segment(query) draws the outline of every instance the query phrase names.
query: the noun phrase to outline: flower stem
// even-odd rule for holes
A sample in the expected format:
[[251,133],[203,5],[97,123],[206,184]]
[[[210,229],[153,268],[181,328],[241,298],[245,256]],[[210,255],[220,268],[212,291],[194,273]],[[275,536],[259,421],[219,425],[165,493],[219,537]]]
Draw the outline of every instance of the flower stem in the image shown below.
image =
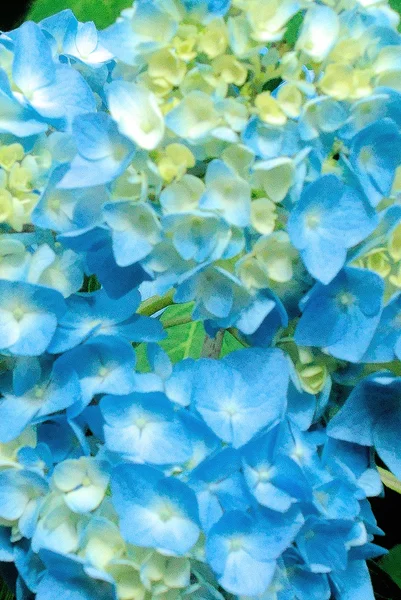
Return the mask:
[[193,321],[192,316],[190,315],[185,315],[183,316],[177,317],[169,319],[167,319],[163,321],[162,322],[164,329],[170,328],[171,327],[189,323]]
[[170,305],[174,304],[173,298],[175,291],[174,289],[170,289],[164,296],[158,296],[156,295],[142,302],[138,308],[137,313],[144,316],[151,316]]
[[203,344],[201,353],[201,357],[208,358],[219,358],[223,341],[224,331],[222,328],[216,334],[214,338],[212,338],[206,334]]

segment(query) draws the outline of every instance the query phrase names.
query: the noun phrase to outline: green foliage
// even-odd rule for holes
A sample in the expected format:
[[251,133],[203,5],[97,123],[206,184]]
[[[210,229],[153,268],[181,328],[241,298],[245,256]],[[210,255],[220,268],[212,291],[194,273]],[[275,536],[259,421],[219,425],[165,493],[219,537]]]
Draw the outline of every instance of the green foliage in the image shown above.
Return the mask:
[[303,11],[299,11],[292,17],[288,23],[287,28],[285,35],[285,40],[290,47],[294,46],[302,23],[303,17]]
[[[173,363],[175,363],[186,358],[200,358],[204,339],[206,334],[203,325],[200,321],[192,321],[191,316],[193,308],[193,302],[188,303],[173,305],[166,308],[160,319],[164,325],[167,335],[165,339],[160,342],[160,346],[164,349]],[[222,357],[231,352],[238,349],[243,348],[243,346],[232,334],[227,331],[224,334],[220,357]],[[137,361],[136,368],[139,372],[146,372],[150,371],[150,367],[146,354],[146,346],[140,343],[136,348]]]
[[[205,331],[202,323],[198,321],[194,321],[184,322],[189,320],[193,309],[193,303],[186,303],[184,304],[174,305],[167,307],[160,319],[162,323],[168,324],[173,322],[177,323],[184,321],[180,324],[174,324],[166,329],[167,337],[160,342],[160,346],[166,351],[173,363],[177,362],[185,358],[199,358],[201,353],[202,346],[205,335]],[[138,371],[146,372],[150,370],[149,364],[146,357],[146,349],[144,344],[140,344],[136,349],[137,357],[137,365],[136,367]]]
[[401,544],[396,546],[390,551],[388,555],[381,559],[380,563],[380,567],[386,572],[397,585],[401,588]]
[[[401,15],[401,0],[389,0],[390,6]],[[397,30],[401,31],[401,22]]]
[[401,481],[396,478],[393,474],[385,469],[378,467],[381,479],[384,485],[390,489],[400,494],[401,494]]
[[81,21],[94,21],[98,28],[104,28],[113,23],[123,9],[128,7],[133,3],[129,0],[35,0],[32,4],[26,18],[37,22],[62,10],[69,8],[73,11],[76,17]]
[[5,583],[4,583],[0,581],[0,600],[13,600],[14,596],[13,595],[9,590]]

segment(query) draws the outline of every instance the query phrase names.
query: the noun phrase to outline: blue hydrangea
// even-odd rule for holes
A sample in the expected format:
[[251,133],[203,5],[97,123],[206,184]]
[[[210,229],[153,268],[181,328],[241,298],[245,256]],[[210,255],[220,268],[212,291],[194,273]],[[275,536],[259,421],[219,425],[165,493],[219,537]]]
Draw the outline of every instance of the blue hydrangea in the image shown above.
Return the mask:
[[386,553],[373,542],[380,531],[368,500],[384,494],[378,457],[395,476],[401,479],[400,431],[401,288],[401,119],[399,18],[386,2],[321,3],[316,1],[210,0],[138,0],[103,32],[66,9],[35,24],[29,21],[0,37],[0,562],[16,568],[17,599],[121,600],[223,600],[231,598],[274,600],[374,600],[367,561]]

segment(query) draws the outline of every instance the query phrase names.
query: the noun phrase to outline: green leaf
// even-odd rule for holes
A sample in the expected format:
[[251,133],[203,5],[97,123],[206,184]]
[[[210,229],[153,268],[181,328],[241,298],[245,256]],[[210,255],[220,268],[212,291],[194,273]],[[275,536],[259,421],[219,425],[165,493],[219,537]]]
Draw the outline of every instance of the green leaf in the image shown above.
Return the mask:
[[292,17],[288,23],[286,32],[284,38],[288,45],[292,47],[294,46],[296,41],[298,37],[299,30],[300,30],[303,19],[303,12],[299,11]]
[[401,544],[396,546],[384,557],[380,560],[379,564],[382,569],[388,574],[397,585],[401,588]]
[[394,491],[400,494],[401,494],[401,481],[396,478],[393,474],[385,469],[378,467],[378,470],[382,481],[385,486]]
[[5,583],[0,580],[0,600],[13,600],[14,598],[13,594],[10,591]]
[[39,21],[69,7],[73,12],[79,21],[94,21],[98,28],[102,28],[106,27],[115,21],[121,10],[132,5],[132,1],[128,0],[97,0],[96,2],[93,0],[38,0],[33,2],[26,18],[35,21]]
[[[169,325],[172,323],[189,320],[191,316],[193,308],[193,303],[178,304],[167,307],[161,316],[160,321],[168,325],[166,329],[167,337],[158,343],[169,356],[170,360],[174,363],[186,358],[199,358],[201,353],[205,332],[203,325],[200,321],[192,321]],[[146,344],[139,344],[136,348],[137,361],[136,370],[140,372],[146,372],[150,371],[150,366],[147,358],[146,349]]]
[[[167,307],[161,316],[160,320],[166,327],[167,338],[158,343],[166,351],[169,356],[171,361],[174,363],[186,358],[200,358],[204,339],[206,334],[203,324],[199,321],[194,321],[190,320],[193,309],[193,302],[178,304]],[[231,352],[245,347],[227,330],[224,335],[220,356],[221,358]],[[140,344],[135,348],[137,359],[136,370],[139,372],[150,372],[150,367],[146,352],[146,344]]]
[[[391,8],[397,12],[401,15],[401,0],[390,0],[390,4]],[[398,30],[401,31],[401,21],[399,27],[398,25]]]
[[[201,321],[192,321],[179,325],[175,325],[166,329],[167,334],[167,338],[161,341],[160,345],[167,353],[173,363],[175,363],[186,358],[199,358],[201,353],[203,341],[205,336],[205,330]],[[186,303],[168,307],[163,313],[160,319],[162,323],[173,319],[176,320],[190,316],[193,309],[193,303]]]
[[244,349],[244,347],[230,332],[226,331],[224,335],[223,340],[220,357],[221,358],[225,356],[231,352],[236,351],[234,350]]

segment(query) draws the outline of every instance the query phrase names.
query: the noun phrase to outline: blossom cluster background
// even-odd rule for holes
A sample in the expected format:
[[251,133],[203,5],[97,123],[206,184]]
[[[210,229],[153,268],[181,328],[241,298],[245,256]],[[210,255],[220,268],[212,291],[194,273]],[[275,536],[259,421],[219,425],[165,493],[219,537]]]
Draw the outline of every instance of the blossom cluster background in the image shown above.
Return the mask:
[[384,0],[137,0],[105,29],[81,20],[69,9],[0,34],[0,559],[6,580],[14,568],[16,600],[54,600],[58,595],[73,600],[249,600],[374,600],[368,564],[379,564],[400,582],[399,549],[387,556],[369,498],[384,495],[384,484],[401,491],[401,53],[398,13]]

